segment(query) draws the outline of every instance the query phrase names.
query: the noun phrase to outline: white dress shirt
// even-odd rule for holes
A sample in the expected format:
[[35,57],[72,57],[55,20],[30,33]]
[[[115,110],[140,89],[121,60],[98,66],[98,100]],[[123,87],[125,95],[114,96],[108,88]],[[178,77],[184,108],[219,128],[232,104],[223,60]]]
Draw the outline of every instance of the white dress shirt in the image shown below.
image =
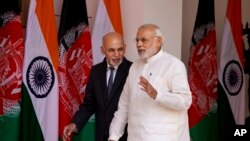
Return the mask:
[[[132,64],[119,102],[118,108],[112,121],[110,127],[110,134],[109,139],[117,141],[123,133],[124,127],[128,121],[128,141],[190,141],[189,133],[188,116],[187,111],[191,105],[192,100],[191,93],[188,82],[186,69],[183,63],[175,57],[165,52],[161,51],[152,57],[147,59],[141,59]],[[139,84],[138,84],[140,76],[144,76],[158,92],[155,100],[148,96],[145,92],[141,90]]]
[[111,72],[110,67],[113,67],[114,68],[113,73],[113,83],[114,81],[118,67],[119,66],[112,66],[107,63],[108,68],[107,66],[107,71],[106,75],[107,73],[106,78],[106,83],[108,86],[108,82]]

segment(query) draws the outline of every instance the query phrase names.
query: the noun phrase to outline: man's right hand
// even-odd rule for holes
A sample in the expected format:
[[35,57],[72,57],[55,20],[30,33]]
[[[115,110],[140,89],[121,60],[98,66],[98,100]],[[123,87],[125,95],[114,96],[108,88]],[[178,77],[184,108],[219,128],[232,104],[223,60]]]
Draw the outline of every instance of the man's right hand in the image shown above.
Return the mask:
[[77,126],[73,123],[72,123],[68,124],[68,125],[64,127],[63,134],[63,141],[67,141],[71,138],[69,138],[72,133],[77,130],[76,127]]

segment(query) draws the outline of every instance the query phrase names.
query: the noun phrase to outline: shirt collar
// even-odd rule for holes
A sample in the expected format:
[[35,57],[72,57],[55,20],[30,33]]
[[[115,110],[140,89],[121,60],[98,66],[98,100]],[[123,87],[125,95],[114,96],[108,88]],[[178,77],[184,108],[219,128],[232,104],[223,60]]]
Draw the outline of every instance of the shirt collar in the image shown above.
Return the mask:
[[147,64],[148,63],[153,62],[162,56],[163,52],[161,49],[159,52],[152,56],[146,59]]

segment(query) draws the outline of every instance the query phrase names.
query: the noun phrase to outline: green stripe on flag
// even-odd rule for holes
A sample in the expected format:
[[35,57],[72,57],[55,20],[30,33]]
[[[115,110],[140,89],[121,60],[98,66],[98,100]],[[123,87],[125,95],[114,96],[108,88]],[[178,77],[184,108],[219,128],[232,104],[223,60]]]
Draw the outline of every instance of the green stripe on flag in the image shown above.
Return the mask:
[[75,135],[73,137],[73,141],[95,141],[95,123],[94,119],[90,118],[89,120],[84,127],[80,133],[81,134]]
[[219,139],[220,141],[224,141],[229,140],[231,135],[230,134],[232,130],[235,126],[235,123],[233,114],[229,103],[228,98],[223,88],[219,82],[218,85],[218,110],[219,116],[218,114],[219,126]]
[[19,116],[14,117],[4,116],[0,116],[0,140],[3,141],[18,141],[19,131]]
[[[218,123],[218,116],[217,112],[213,111],[210,111],[204,118],[193,127],[190,130],[190,135],[192,139],[192,141],[218,141],[218,124],[214,124],[214,123]],[[197,134],[198,133],[200,134]]]
[[21,113],[20,117],[21,119],[21,124],[20,137],[20,141],[44,141],[43,135],[39,124],[35,113],[31,99],[28,93],[27,89],[25,85],[23,85],[22,88],[22,96]]

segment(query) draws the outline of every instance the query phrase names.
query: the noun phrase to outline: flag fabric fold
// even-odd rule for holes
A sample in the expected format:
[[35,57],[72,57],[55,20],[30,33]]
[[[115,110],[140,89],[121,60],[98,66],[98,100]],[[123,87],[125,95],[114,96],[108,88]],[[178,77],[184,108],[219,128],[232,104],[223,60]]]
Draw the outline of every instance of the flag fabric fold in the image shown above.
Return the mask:
[[24,50],[24,43],[20,13],[19,0],[11,0],[7,1],[2,1],[0,7],[0,135],[1,141],[18,141],[19,139],[20,113],[21,109],[21,97],[22,77],[22,73]]
[[[58,77],[59,81],[59,134],[61,139],[63,132],[63,128],[71,122],[72,118],[77,110],[78,110],[79,106],[84,100],[86,84],[88,79],[89,74],[92,64],[92,52],[91,37],[89,27],[87,11],[86,4],[86,0],[64,0],[61,14],[61,18],[60,23],[58,35],[59,47],[59,73]],[[94,121],[92,121],[86,130],[92,131],[87,134],[83,134],[83,140],[93,140],[94,134]]]
[[57,77],[58,63],[58,50],[55,19],[53,1],[49,0],[30,0],[30,4],[29,9],[27,26],[26,33],[25,52],[24,56],[23,77],[23,90],[21,118],[21,133],[20,140],[31,141],[58,141],[58,81]]
[[219,58],[218,76],[219,80],[219,88],[218,86],[219,95],[220,119],[222,129],[220,135],[223,137],[228,136],[229,131],[235,129],[235,125],[244,125],[245,121],[245,94],[246,94],[245,90],[244,69],[243,70],[244,62],[243,46],[242,37],[241,0],[229,0],[228,3],[226,16],[222,38],[222,43],[220,47]]
[[192,92],[193,102],[188,112],[189,116],[190,134],[192,141],[214,141],[218,140],[217,127],[218,120],[217,117],[217,112],[218,107],[217,102],[217,60],[216,37],[215,27],[214,6],[214,0],[199,0],[199,3],[196,17],[195,24],[192,37],[192,41],[190,53],[188,73],[188,79],[190,86]]
[[91,40],[92,38],[92,43],[93,49],[92,47],[93,53],[93,64],[96,64],[102,61],[104,57],[101,52],[102,39],[103,35],[104,35],[109,32],[117,32],[123,35],[122,23],[120,5],[120,0],[100,0],[98,5],[97,12],[95,19],[93,28],[92,35]]

